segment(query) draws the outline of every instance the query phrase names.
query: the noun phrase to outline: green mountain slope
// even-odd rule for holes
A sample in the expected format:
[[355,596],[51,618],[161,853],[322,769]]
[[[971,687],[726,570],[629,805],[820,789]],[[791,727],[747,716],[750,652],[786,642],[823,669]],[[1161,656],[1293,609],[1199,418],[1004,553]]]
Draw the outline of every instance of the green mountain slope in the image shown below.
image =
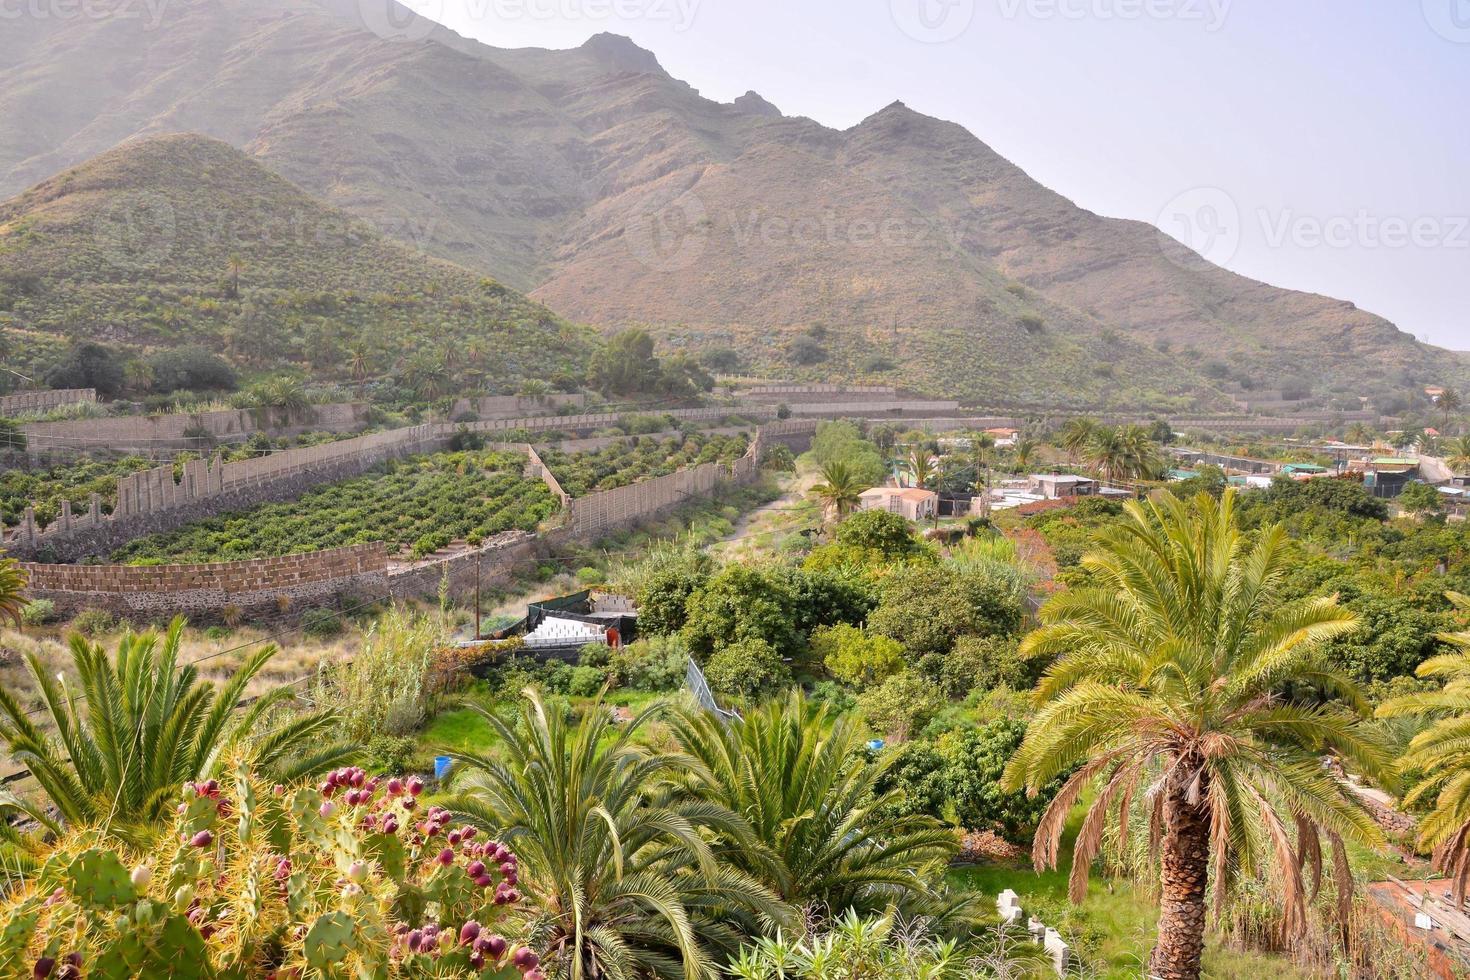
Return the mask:
[[324,380],[386,376],[431,390],[466,381],[501,381],[579,371],[595,338],[496,281],[390,241],[364,221],[323,205],[226,143],[185,134],[134,140],[0,204],[0,323],[19,348],[18,363],[44,362],[62,336],[101,341],[140,351],[190,344],[207,346],[247,371],[299,367]]

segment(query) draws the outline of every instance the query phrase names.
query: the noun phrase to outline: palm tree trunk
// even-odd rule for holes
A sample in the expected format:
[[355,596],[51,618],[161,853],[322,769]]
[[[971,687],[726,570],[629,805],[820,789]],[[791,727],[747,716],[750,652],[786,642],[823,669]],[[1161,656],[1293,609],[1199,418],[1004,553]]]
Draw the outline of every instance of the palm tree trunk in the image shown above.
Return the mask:
[[1157,943],[1150,960],[1149,975],[1164,980],[1197,980],[1201,975],[1201,962],[1204,940],[1210,843],[1209,812],[1204,805],[1189,802],[1188,780],[1171,779],[1164,806],[1165,835],[1163,841],[1160,912]]

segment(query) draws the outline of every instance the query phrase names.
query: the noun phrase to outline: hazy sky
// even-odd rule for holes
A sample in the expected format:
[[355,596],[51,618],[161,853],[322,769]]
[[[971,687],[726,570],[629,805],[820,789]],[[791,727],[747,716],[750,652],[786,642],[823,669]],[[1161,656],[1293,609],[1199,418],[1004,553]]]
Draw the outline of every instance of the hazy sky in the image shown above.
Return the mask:
[[406,5],[494,46],[570,47],[603,29],[627,35],[656,54],[668,72],[722,102],[753,88],[785,111],[845,129],[898,98],[919,111],[958,122],[1042,182],[1095,212],[1156,223],[1232,270],[1270,282],[1348,299],[1437,344],[1470,350],[1470,321],[1464,300],[1470,273],[1470,0],[407,0]]

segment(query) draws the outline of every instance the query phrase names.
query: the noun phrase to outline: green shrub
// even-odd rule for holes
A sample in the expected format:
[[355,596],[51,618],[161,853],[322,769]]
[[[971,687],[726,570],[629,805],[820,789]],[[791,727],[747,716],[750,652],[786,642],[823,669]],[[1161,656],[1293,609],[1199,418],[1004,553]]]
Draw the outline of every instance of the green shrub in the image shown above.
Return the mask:
[[107,634],[115,628],[117,624],[116,618],[111,612],[102,609],[90,608],[82,611],[72,620],[71,628],[82,635],[93,638]]
[[644,638],[613,651],[608,666],[618,686],[646,692],[663,692],[676,690],[683,685],[688,667],[688,649],[679,636],[653,636]]
[[716,694],[749,702],[774,694],[789,681],[790,675],[777,652],[769,643],[757,638],[748,638],[723,647],[710,658],[704,669],[707,682]]
[[314,608],[306,611],[302,620],[302,627],[304,634],[310,637],[321,639],[328,639],[339,635],[344,631],[343,619],[342,615],[334,610],[323,608]]
[[592,666],[578,666],[571,669],[570,675],[567,683],[567,693],[572,696],[581,697],[591,697],[597,695],[605,683],[607,675],[604,671]]
[[590,566],[585,566],[578,569],[576,573],[576,578],[579,584],[587,586],[603,584],[606,580],[606,575],[601,569]]
[[29,602],[21,608],[21,620],[23,625],[33,627],[47,624],[56,620],[56,613],[53,601],[46,599],[37,599]]

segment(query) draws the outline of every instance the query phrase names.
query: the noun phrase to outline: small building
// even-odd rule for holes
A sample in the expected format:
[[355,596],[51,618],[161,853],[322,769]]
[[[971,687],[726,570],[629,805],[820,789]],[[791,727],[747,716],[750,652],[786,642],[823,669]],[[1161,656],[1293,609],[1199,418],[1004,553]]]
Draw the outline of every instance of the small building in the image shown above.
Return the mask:
[[939,494],[920,488],[876,487],[863,492],[860,496],[860,510],[882,510],[901,515],[911,521],[918,522],[933,519],[937,513]]
[[1035,474],[1030,477],[1029,484],[1030,490],[1046,499],[1063,499],[1075,497],[1098,495],[1099,490],[1099,482],[1088,477],[1066,474]]
[[1018,439],[1019,433],[1017,429],[1004,427],[997,427],[984,430],[984,433],[993,438],[995,446],[1002,448],[1014,446]]

